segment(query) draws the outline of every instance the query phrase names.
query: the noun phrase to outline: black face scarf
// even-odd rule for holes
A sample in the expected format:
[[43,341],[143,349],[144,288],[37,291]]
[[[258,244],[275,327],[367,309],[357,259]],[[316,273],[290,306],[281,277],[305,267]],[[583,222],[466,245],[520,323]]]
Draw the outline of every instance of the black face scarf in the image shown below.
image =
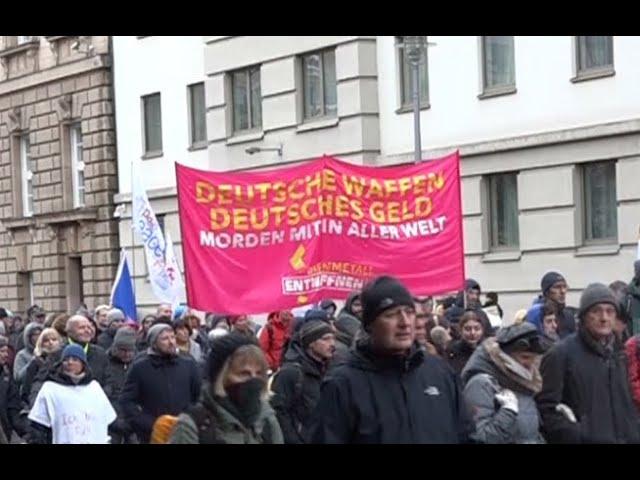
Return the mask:
[[236,408],[239,418],[246,426],[250,427],[257,420],[262,408],[262,392],[265,386],[265,381],[260,378],[253,378],[253,379],[240,383],[229,385],[226,389],[229,398]]

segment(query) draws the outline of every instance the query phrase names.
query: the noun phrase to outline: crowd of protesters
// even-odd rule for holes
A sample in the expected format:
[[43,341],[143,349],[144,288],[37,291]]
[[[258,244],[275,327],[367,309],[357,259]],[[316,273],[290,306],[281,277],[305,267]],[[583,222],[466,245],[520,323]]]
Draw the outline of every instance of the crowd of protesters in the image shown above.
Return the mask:
[[479,282],[468,278],[463,291],[439,299],[415,296],[395,277],[380,276],[349,296],[341,310],[328,298],[296,318],[291,311],[271,312],[261,327],[246,314],[198,316],[186,306],[159,305],[155,314],[132,320],[110,304],[54,315],[33,304],[22,317],[0,307],[0,443],[158,443],[635,443],[640,442],[640,346],[633,327],[640,324],[640,260],[631,283],[590,284],[582,291],[578,307],[566,305],[567,281],[561,273],[550,271],[541,278],[539,295],[512,319],[505,318],[496,292],[482,292]]

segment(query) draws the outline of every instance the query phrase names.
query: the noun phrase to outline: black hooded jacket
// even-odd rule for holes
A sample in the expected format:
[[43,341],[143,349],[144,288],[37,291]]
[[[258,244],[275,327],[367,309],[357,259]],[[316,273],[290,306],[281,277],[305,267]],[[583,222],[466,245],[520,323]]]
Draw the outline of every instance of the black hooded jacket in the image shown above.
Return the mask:
[[11,374],[0,366],[0,425],[9,442],[14,429],[19,436],[23,436],[25,432],[25,427],[22,419],[19,414],[22,406],[20,400],[18,388]]
[[467,442],[469,434],[473,428],[462,395],[459,379],[441,359],[425,354],[415,343],[407,356],[382,357],[373,352],[368,341],[363,339],[350,354],[347,363],[333,370],[322,385],[320,398],[312,419],[309,435],[311,443],[331,444],[369,443],[373,444],[456,443]]
[[[463,339],[452,341],[446,351],[446,359],[450,367],[458,374],[460,374],[466,365],[468,361],[474,352],[476,347],[472,346]],[[481,343],[480,340],[477,345]]]
[[[484,334],[486,336],[491,336],[494,334],[494,330],[488,317],[482,308],[479,302],[475,305],[471,306],[465,306],[465,290],[463,290],[457,293],[455,304],[446,310],[445,317],[449,322],[451,324],[457,324],[465,311],[471,309],[477,314],[483,326]],[[474,289],[480,290],[479,284],[472,279],[468,279],[465,283],[465,289]]]
[[141,442],[148,443],[154,422],[162,414],[177,415],[185,410],[189,406],[196,403],[200,394],[201,378],[196,362],[189,358],[178,356],[167,356],[150,353],[135,360],[129,369],[119,401],[125,419],[130,423]]
[[303,433],[308,427],[309,421],[320,396],[320,386],[327,368],[307,354],[298,340],[293,340],[284,358],[283,364],[273,380],[272,389],[274,395],[271,400],[271,405],[275,411],[282,430],[285,443],[290,444],[307,443]]
[[335,323],[336,333],[336,350],[331,363],[331,369],[346,362],[348,354],[352,347],[357,333],[361,328],[361,320],[352,312],[352,306],[355,300],[359,298],[360,294],[354,291],[348,298],[343,309],[340,312]]
[[[624,351],[616,338],[611,348],[605,348],[594,339],[584,328],[580,327],[577,333],[569,336],[558,343],[543,357],[540,369],[543,379],[542,391],[535,397],[542,420],[543,433],[548,443],[640,443],[640,426],[638,414],[634,405],[628,381],[626,359]],[[567,405],[575,415],[578,423],[572,423],[563,415],[555,410],[559,403]]]

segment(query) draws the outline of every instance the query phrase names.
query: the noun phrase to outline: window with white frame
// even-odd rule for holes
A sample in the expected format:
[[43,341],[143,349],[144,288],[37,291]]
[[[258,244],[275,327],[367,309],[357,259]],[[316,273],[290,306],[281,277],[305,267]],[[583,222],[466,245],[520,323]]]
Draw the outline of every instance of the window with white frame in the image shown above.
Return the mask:
[[[413,106],[413,67],[407,55],[404,45],[404,37],[396,37],[396,46],[398,58],[398,67],[401,107],[406,108]],[[429,102],[428,60],[427,47],[425,47],[421,53],[418,69],[419,97],[421,106],[426,106]]]
[[23,216],[29,216],[33,215],[33,196],[33,173],[35,169],[30,154],[30,149],[29,134],[25,134],[20,137],[20,161],[21,169],[22,191],[22,208]]
[[303,94],[304,102],[303,106],[304,118],[306,120],[324,117],[333,117],[337,115],[337,83],[335,59],[335,49],[331,49],[304,55],[301,59],[303,83]]
[[615,161],[587,163],[582,168],[584,203],[584,237],[585,243],[611,243],[617,241],[617,210]]
[[188,96],[190,131],[190,145],[193,146],[198,144],[202,144],[206,142],[206,124],[205,101],[204,82],[199,83],[188,86]]
[[514,36],[482,36],[482,43],[483,92],[489,92],[498,90],[511,89],[515,86],[515,69]]
[[488,187],[490,211],[489,217],[490,223],[490,244],[491,250],[506,250],[519,248],[519,225],[517,195],[517,173],[505,173],[492,175],[488,177]]
[[593,74],[593,73],[608,72],[613,70],[614,61],[613,56],[613,36],[578,36],[576,39],[576,58],[577,76]]
[[242,70],[231,72],[233,116],[233,124],[235,132],[249,130],[260,129],[262,126],[262,102],[261,91],[260,66],[254,66]]
[[163,146],[162,143],[162,130],[161,107],[161,97],[160,92],[142,97],[142,101],[144,138],[144,152],[146,155],[161,154]]
[[83,152],[83,142],[80,122],[70,126],[69,131],[70,136],[69,141],[71,157],[72,182],[73,194],[73,207],[77,208],[85,206],[85,186]]

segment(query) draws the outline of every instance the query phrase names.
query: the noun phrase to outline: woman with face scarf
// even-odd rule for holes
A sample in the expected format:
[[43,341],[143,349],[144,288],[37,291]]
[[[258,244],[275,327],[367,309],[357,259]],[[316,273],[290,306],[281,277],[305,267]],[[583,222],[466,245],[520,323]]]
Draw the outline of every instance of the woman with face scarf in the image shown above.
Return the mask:
[[179,416],[169,442],[176,444],[221,443],[237,444],[283,444],[282,433],[274,412],[268,404],[267,373],[269,366],[262,351],[255,341],[237,332],[233,332],[212,341],[209,363],[208,385],[203,386],[199,403]]

